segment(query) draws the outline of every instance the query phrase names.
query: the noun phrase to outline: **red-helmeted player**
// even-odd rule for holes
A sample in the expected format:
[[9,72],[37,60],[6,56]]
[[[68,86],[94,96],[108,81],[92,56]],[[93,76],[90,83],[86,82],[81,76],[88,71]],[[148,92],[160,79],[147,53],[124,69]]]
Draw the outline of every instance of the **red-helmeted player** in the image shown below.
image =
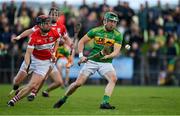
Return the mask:
[[[59,13],[57,8],[54,7],[50,9],[49,15],[51,19],[51,24],[52,22],[51,26],[52,28],[57,30],[60,35],[61,33],[61,36],[65,41],[66,44],[70,46],[72,45],[72,42],[67,33],[66,30],[65,26],[59,22],[56,22],[58,18],[59,15],[57,14]],[[60,86],[63,86],[63,82],[62,77],[56,67],[55,66],[50,74],[50,76],[53,80],[53,83],[50,84],[48,88],[44,91],[43,90],[42,95],[46,97],[46,96],[50,96],[49,95],[48,93],[53,90]],[[18,40],[31,34],[32,33],[37,31],[38,29],[39,31],[39,27],[37,25],[32,28],[24,31],[23,33],[18,36],[12,39],[17,40]],[[13,81],[13,89],[10,93],[11,96],[17,89],[18,89],[19,85],[24,79],[25,78],[19,78],[15,77]],[[28,97],[29,102],[30,101],[34,100],[35,97],[37,92],[35,88]],[[74,49],[71,56],[72,59],[73,59],[74,55]],[[58,46],[57,44],[56,49]],[[72,61],[74,60],[72,60],[70,60]],[[38,23],[38,20],[37,21]]]
[[24,62],[23,62],[19,71],[16,76],[17,77],[21,77],[25,78],[26,77],[28,72],[32,72],[32,76],[31,79],[28,84],[21,89],[16,96],[15,96],[8,102],[8,106],[14,106],[15,103],[24,97],[30,92],[34,89],[39,87],[42,83],[45,77],[50,69],[54,65],[52,61],[56,60],[55,59],[54,53],[56,52],[55,44],[56,44],[59,37],[61,36],[55,29],[51,28],[50,19],[49,17],[45,15],[42,15],[38,17],[39,23],[38,21],[38,25],[39,29],[31,34],[25,56],[24,57]]

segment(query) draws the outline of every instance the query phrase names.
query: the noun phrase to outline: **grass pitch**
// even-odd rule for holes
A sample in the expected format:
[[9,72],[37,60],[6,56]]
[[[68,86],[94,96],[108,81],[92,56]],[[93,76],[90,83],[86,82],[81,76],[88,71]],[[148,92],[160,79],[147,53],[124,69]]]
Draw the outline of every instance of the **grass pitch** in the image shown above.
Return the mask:
[[52,107],[55,102],[64,94],[65,90],[59,88],[51,92],[49,98],[43,98],[40,92],[34,102],[28,102],[26,98],[25,98],[20,101],[13,107],[8,107],[6,103],[9,99],[7,96],[12,87],[9,85],[0,85],[0,115],[129,115],[133,114],[134,115],[180,115],[180,88],[176,87],[145,87],[123,86],[116,86],[115,90],[111,98],[111,104],[116,106],[116,110],[102,110],[98,108],[101,102],[105,86],[83,86],[76,91],[67,101],[60,109],[53,109]]

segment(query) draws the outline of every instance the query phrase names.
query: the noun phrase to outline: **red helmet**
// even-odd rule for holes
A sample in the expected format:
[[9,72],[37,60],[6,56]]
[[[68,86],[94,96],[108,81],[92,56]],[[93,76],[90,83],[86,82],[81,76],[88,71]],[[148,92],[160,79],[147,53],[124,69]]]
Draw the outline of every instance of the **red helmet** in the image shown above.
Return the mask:
[[52,12],[58,12],[59,11],[57,7],[51,7],[49,12],[49,16]]
[[42,32],[46,33],[50,31],[50,25],[49,26],[45,28],[46,27],[42,27],[42,25],[47,24],[49,23],[50,24],[50,19],[49,16],[43,15],[41,15],[37,17],[36,22],[39,26],[39,28],[40,28]]

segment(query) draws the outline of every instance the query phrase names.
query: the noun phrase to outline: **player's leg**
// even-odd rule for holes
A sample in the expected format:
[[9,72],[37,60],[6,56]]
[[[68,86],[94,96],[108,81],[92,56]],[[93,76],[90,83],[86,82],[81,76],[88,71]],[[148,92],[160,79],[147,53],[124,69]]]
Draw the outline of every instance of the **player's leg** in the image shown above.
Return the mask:
[[[59,58],[57,62],[56,66],[62,79],[63,80],[63,72],[62,72],[64,67],[65,67],[66,62],[67,64],[67,59],[61,58]],[[62,88],[65,88],[64,81],[63,81]]]
[[49,94],[48,93],[53,90],[57,88],[62,85],[63,85],[63,82],[62,77],[56,67],[55,66],[53,70],[50,74],[51,79],[52,77],[53,83],[50,84],[47,89],[42,92],[42,95],[45,97],[49,97]]
[[68,97],[74,93],[77,89],[79,87],[85,83],[88,77],[86,75],[82,74],[80,74],[78,78],[77,77],[76,81],[71,84],[70,85],[65,93],[65,94],[58,102],[57,101],[53,107],[56,108],[58,108],[65,103]]
[[[51,84],[50,84],[48,88],[42,92],[42,96],[47,97],[49,97],[49,94],[48,93],[53,90],[62,85],[63,87],[63,82],[62,77],[60,73],[57,69],[55,65],[51,73],[50,74],[51,79],[52,78],[54,82]],[[30,94],[30,96],[29,94],[27,98],[28,100],[29,101],[33,101],[35,98],[37,94],[37,90],[40,89],[38,86],[32,90]]]
[[65,93],[65,94],[59,101],[55,103],[53,107],[56,108],[58,108],[62,106],[66,101],[68,97],[74,93],[77,89],[78,88],[83,85],[86,81],[88,77],[96,71],[98,66],[95,64],[88,62],[87,62],[80,71],[80,73],[78,77],[75,82],[74,82],[71,84],[70,85]]
[[40,85],[43,80],[43,76],[41,74],[33,73],[32,77],[29,83],[19,91],[19,93],[8,102],[8,106],[14,106],[15,103],[24,97],[30,92],[31,92],[31,90],[35,88],[35,87]]
[[105,77],[107,79],[108,83],[105,88],[105,91],[102,102],[100,106],[101,109],[115,109],[115,107],[110,105],[109,102],[111,96],[113,92],[117,79],[116,73],[112,65],[113,64],[106,63],[99,69],[99,73]]
[[[9,96],[11,96],[15,93],[18,92],[19,85],[25,80],[27,76],[27,72],[25,66],[25,62],[23,61],[19,70],[17,74],[13,80],[13,89],[9,94]],[[29,68],[29,73],[32,72],[31,68],[30,70]]]
[[[33,60],[32,65],[33,70],[36,70],[37,73],[43,75],[43,77],[50,75],[48,74],[47,74],[49,70],[49,66],[50,66],[54,65],[49,61],[43,61],[38,59],[37,60],[34,56],[32,62]],[[43,86],[36,86],[27,97],[28,101],[33,101],[35,98],[38,92],[41,88]]]
[[65,84],[66,88],[69,84],[70,77],[69,79],[70,68],[67,68],[66,66],[66,71]]
[[25,71],[19,70],[17,74],[13,80],[13,88],[9,94],[9,96],[12,96],[17,93],[15,92],[18,92],[19,86],[26,78],[27,77],[27,73]]

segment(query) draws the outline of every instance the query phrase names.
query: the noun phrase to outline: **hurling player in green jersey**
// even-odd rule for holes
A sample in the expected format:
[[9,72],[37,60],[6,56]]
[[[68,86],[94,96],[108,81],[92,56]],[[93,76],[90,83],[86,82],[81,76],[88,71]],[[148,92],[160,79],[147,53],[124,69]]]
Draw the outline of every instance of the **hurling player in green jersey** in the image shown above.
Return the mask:
[[66,88],[69,84],[69,78],[70,68],[73,64],[74,57],[73,59],[74,54],[71,54],[71,48],[66,44],[65,44],[63,40],[60,40],[60,45],[57,49],[56,54],[57,59],[58,57],[56,65],[61,75],[63,76],[62,71],[63,73],[63,68],[65,68],[65,75],[66,73],[65,77],[65,81],[64,84]]
[[[78,47],[80,62],[85,63],[83,67],[80,71],[79,75],[75,82],[72,83],[69,87],[65,93],[65,94],[54,106],[54,108],[58,108],[62,106],[66,101],[69,96],[79,87],[84,84],[89,77],[97,71],[100,75],[107,79],[108,83],[105,89],[105,90],[102,102],[100,105],[100,109],[115,109],[115,107],[111,105],[110,105],[109,101],[116,83],[117,79],[115,70],[113,67],[112,63],[112,59],[117,56],[118,56],[121,48],[122,41],[123,39],[121,34],[116,29],[116,28],[118,21],[118,16],[113,12],[106,12],[104,16],[103,24],[105,25],[98,27],[97,27],[90,30],[87,34],[82,37],[78,44]],[[93,41],[91,47],[91,51],[86,57],[83,53],[84,47],[89,41]]]

